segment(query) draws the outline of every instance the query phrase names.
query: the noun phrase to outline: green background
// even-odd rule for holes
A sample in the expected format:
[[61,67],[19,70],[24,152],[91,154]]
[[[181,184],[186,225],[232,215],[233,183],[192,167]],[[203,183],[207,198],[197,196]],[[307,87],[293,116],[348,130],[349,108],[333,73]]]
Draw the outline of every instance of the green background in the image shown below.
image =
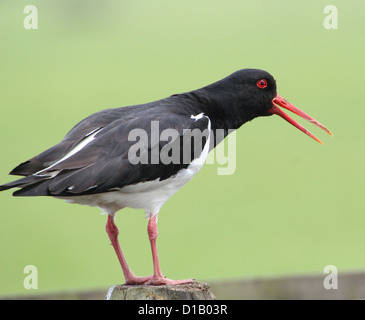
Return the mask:
[[[340,272],[365,269],[364,148],[365,1],[331,1],[338,8],[338,30],[326,30],[323,25],[325,1],[237,1],[188,0],[120,1],[8,1],[0,1],[0,84],[1,88],[0,149],[0,181],[4,183],[12,180],[7,174],[13,167],[60,141],[71,127],[89,114],[107,108],[149,102],[177,93],[196,89],[220,79],[239,69],[249,67],[264,69],[276,76],[279,94],[320,121],[334,132],[333,139],[309,123],[299,120],[326,144],[320,145],[276,116],[257,119],[237,131],[237,168],[234,175],[226,176],[217,175],[217,165],[206,165],[191,182],[169,200],[160,211],[158,245],[162,270],[166,276],[174,279],[193,278],[207,280],[322,273],[325,265],[336,265]],[[0,295],[30,293],[23,288],[24,266],[35,265],[38,269],[38,290],[32,293],[81,288],[107,287],[124,281],[120,267],[105,231],[106,217],[96,208],[72,205],[50,198],[13,198],[8,190],[0,194]],[[152,274],[152,263],[143,210],[124,209],[117,217],[121,243],[130,266],[137,275]],[[25,30],[23,8],[30,3],[38,7],[38,30]]]

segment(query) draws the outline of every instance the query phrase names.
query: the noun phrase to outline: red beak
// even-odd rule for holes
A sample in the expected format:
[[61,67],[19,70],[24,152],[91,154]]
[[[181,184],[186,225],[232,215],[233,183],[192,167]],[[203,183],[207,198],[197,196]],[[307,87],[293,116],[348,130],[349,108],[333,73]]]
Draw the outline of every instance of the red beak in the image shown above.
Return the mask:
[[297,122],[281,110],[276,104],[292,112],[309,121],[322,129],[332,136],[332,132],[316,120],[287,101],[283,98],[278,95],[272,100],[273,106],[269,111],[274,114],[278,115],[303,132],[318,142],[322,144],[324,143],[316,137],[310,132]]

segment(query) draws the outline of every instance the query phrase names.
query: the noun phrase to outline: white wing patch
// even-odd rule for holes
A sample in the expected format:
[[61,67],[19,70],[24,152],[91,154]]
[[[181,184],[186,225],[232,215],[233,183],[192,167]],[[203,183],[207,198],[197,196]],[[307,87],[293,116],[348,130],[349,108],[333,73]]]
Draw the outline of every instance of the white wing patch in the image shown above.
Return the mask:
[[88,144],[95,139],[96,134],[100,132],[103,128],[97,128],[86,135],[84,139],[78,144],[74,147],[63,157],[50,166],[35,173],[34,174],[34,175],[41,176],[45,176],[45,175],[49,176],[54,176],[59,172],[53,173],[47,173],[44,175],[41,174],[49,170],[53,167],[64,161],[80,151]]

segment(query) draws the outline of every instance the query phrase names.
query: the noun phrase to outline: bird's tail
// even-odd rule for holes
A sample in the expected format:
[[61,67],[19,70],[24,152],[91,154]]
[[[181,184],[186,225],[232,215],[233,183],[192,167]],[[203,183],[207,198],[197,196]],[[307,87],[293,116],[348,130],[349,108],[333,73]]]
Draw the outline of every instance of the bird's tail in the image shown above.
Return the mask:
[[0,191],[2,191],[14,188],[24,188],[28,186],[33,185],[39,182],[49,178],[50,177],[42,176],[31,175],[26,177],[13,181],[0,186]]

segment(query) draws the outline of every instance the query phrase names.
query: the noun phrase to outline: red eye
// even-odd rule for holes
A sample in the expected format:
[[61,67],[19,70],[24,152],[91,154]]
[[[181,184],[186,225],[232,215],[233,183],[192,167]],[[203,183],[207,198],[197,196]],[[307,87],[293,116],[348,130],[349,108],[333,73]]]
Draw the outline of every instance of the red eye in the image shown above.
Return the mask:
[[266,80],[264,79],[262,79],[257,82],[257,86],[262,89],[267,87],[267,85],[268,85]]

